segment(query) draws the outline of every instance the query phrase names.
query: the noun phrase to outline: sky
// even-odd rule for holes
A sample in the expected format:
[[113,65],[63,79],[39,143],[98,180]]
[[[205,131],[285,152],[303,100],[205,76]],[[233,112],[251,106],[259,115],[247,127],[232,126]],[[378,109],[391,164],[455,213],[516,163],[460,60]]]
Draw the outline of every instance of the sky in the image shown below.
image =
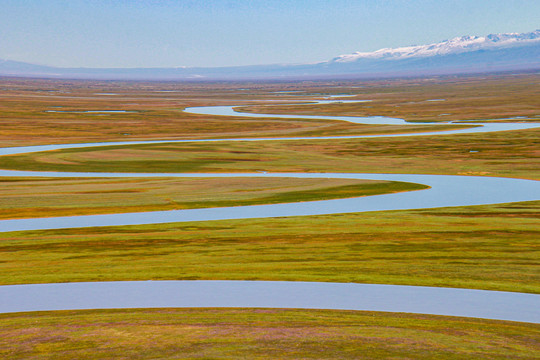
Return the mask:
[[340,55],[361,51],[372,51],[382,48],[426,44],[464,35],[483,35],[508,32],[529,32],[540,28],[540,0],[259,0],[0,0],[0,59],[13,60],[60,67],[172,67],[181,66],[202,67],[310,63],[325,61]]

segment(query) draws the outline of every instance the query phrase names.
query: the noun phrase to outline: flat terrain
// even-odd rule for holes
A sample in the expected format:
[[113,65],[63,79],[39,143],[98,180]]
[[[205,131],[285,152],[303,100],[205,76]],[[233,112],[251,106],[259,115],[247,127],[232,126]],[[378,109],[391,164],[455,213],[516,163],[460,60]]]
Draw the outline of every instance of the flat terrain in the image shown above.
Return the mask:
[[361,99],[372,101],[363,103],[350,103],[323,105],[280,106],[243,108],[244,111],[271,113],[291,113],[308,115],[381,116],[402,118],[412,122],[488,120],[509,119],[519,117],[519,121],[538,121],[540,117],[539,107],[540,103],[540,74],[531,73],[525,76],[519,75],[468,77],[459,77],[412,79],[365,82],[359,87],[348,87],[342,83],[343,88],[328,91],[333,94],[338,93],[354,94],[358,96],[342,99],[347,100]]
[[185,179],[173,178],[112,178],[92,179],[32,178],[5,178],[0,181],[0,219],[6,219],[116,213],[237,206],[321,200],[356,197],[425,189],[425,185],[411,183],[384,181],[333,179],[255,178],[223,178],[219,179],[189,178]]
[[540,179],[540,168],[538,143],[540,129],[502,132],[482,134],[446,135],[396,138],[312,140],[306,141],[215,142],[209,143],[174,143],[74,149],[0,157],[0,168],[8,169],[27,170],[115,172],[257,172],[261,171],[284,172],[350,172],[443,174],[454,175],[480,175]]
[[0,315],[0,356],[11,359],[79,359],[83,358],[102,359],[274,359],[374,359],[384,358],[419,359],[533,359],[540,350],[540,326],[531,324],[449,317],[384,313],[311,310],[307,311],[266,309],[146,309],[142,310],[115,310],[67,311],[9,314]]
[[[206,279],[324,281],[437,286],[540,293],[539,273],[540,201],[509,204],[320,216],[0,233],[0,284],[17,284],[117,280]],[[243,83],[145,83],[18,79],[0,79],[0,147],[100,141],[389,134],[431,130],[425,121],[492,119],[499,121],[540,121],[540,74],[525,74],[366,81]],[[146,310],[101,310],[8,314],[0,315],[0,356],[8,358],[176,358],[181,354],[186,358],[505,358],[528,359],[540,357],[538,324],[399,314],[308,310],[248,309],[150,309]],[[352,172],[452,174],[540,179],[538,129],[494,133],[390,138],[255,142],[176,143],[75,149],[0,157],[0,169],[131,172]],[[251,179],[95,178],[91,179],[2,177],[0,181],[0,219],[157,210],[302,201],[414,190],[423,186],[403,183],[320,179]],[[315,115],[388,116],[402,118],[418,125],[360,125],[340,121],[206,116],[183,113],[185,106],[242,105],[242,111]],[[269,103],[293,104],[339,94],[354,95],[345,99],[373,100],[354,104],[261,106]]]
[[540,236],[539,201],[500,205],[461,207],[426,210],[379,212],[304,217],[202,222],[115,227],[16,232],[2,234],[4,238],[0,245],[0,269],[3,284],[129,280],[202,279],[320,281],[373,283],[455,287],[540,293],[540,274],[538,270],[538,240]]
[[[190,106],[267,104],[269,99],[274,103],[295,103],[337,94],[356,95],[345,99],[373,100],[367,103],[285,107],[265,107],[263,112],[278,112],[303,114],[368,116],[372,115],[396,117],[411,121],[441,121],[525,117],[537,122],[540,115],[540,75],[532,73],[523,75],[510,75],[409,79],[356,82],[339,81],[331,82],[220,83],[214,84],[165,82],[161,83],[109,82],[81,82],[66,80],[1,79],[0,106],[0,147],[61,143],[155,139],[219,138],[234,137],[344,135],[359,134],[400,133],[425,129],[423,125],[405,127],[364,125],[318,120],[255,119],[215,117],[182,113],[182,109]],[[129,111],[125,113],[83,113],[100,110]]]

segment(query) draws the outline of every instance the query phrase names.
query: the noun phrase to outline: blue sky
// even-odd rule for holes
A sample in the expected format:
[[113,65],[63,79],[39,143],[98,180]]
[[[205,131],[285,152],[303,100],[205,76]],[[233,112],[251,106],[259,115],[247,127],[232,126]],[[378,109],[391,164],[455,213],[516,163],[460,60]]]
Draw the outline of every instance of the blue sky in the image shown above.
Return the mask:
[[64,67],[125,67],[224,66],[283,63],[308,63],[328,60],[336,56],[357,51],[372,51],[381,48],[431,43],[462,35],[484,35],[503,32],[528,32],[540,28],[540,0],[392,0],[176,0],[0,0],[0,58]]

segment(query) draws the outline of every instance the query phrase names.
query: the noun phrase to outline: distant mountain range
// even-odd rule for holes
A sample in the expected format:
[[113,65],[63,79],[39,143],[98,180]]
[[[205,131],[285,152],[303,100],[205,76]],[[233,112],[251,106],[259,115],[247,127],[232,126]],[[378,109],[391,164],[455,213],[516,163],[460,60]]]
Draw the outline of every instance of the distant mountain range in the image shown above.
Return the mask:
[[409,76],[461,74],[507,71],[540,70],[540,30],[526,33],[491,34],[485,37],[475,36],[464,36],[432,44],[394,48],[386,48],[371,52],[360,52],[338,56],[331,60],[312,64],[276,65],[265,65],[205,68],[201,67],[150,68],[65,68],[45,66],[7,60],[0,60],[0,76],[58,78],[128,80],[197,80],[316,79],[343,79]]
[[395,48],[386,48],[371,52],[357,52],[353,54],[338,56],[331,61],[335,62],[349,62],[358,61],[362,59],[376,59],[397,60],[411,58],[422,58],[436,56],[440,56],[485,50],[494,50],[534,44],[540,41],[540,30],[528,33],[517,33],[491,34],[485,37],[475,36],[463,36],[433,44]]

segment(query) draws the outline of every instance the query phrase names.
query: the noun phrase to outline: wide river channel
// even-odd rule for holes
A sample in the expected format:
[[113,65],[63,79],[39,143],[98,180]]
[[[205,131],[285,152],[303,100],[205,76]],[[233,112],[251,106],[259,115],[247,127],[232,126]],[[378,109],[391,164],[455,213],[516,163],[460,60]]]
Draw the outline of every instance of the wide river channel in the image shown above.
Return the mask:
[[[540,323],[540,295],[508,292],[446,288],[390,285],[267,281],[138,281],[16,285],[0,286],[0,312],[40,311],[45,310],[162,307],[258,307],[386,311],[474,317]],[[312,173],[180,173],[80,173],[0,170],[0,176],[73,177],[230,177],[339,178],[402,181],[425,184],[431,188],[425,190],[356,198],[269,205],[97,215],[8,220],[0,221],[0,232],[85,227],[130,225],[160,223],[297,216],[474,205],[536,200],[540,200],[540,182],[536,181],[507,178],[436,175],[402,174]],[[326,137],[260,138],[205,140],[176,140],[94,143],[33,146],[0,149],[0,155],[5,155],[75,148],[174,142],[254,141],[353,138],[441,135],[518,130],[540,127],[539,123],[474,123],[474,128],[408,134]],[[188,108],[187,112],[209,115],[337,120],[368,124],[411,124],[399,119],[380,117],[353,117],[270,115],[236,112],[232,106]]]

